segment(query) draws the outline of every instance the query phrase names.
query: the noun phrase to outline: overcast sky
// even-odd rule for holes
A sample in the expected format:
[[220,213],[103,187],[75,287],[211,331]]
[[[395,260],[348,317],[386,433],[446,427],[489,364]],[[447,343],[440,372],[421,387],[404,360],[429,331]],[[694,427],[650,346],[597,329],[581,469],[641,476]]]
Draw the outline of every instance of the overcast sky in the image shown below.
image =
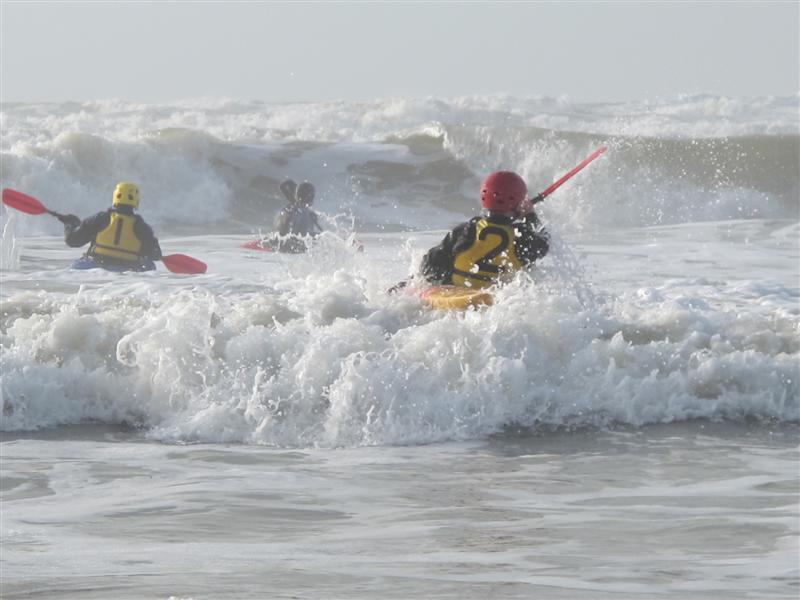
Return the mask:
[[796,95],[800,89],[800,2],[559,2],[555,3],[451,2],[39,2],[2,0],[2,101],[79,101],[116,98],[144,101],[163,101],[199,97],[218,97],[265,101],[366,100],[393,96],[436,97],[488,94],[567,96],[576,101],[653,99],[700,92],[737,96]]

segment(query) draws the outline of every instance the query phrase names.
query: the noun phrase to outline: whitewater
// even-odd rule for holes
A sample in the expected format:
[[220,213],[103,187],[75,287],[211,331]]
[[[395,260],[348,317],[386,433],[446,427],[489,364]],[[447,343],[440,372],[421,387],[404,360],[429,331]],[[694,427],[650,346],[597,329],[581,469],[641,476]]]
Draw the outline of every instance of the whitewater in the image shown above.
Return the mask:
[[[4,103],[1,114],[2,186],[32,194],[52,210],[87,217],[108,207],[115,183],[132,180],[142,189],[141,213],[157,234],[165,253],[185,253],[209,264],[203,275],[69,270],[82,251],[65,247],[59,221],[0,208],[0,349],[2,353],[1,594],[3,598],[487,598],[796,598],[800,587],[800,112],[800,97],[739,98],[689,94],[665,100],[586,104],[564,98],[495,96],[278,104],[228,99],[195,99],[165,104],[140,104],[121,100],[52,104]],[[496,292],[494,306],[457,313],[431,311],[411,293],[387,294],[387,289],[414,272],[423,254],[459,222],[477,214],[479,181],[496,168],[518,171],[536,194],[602,144],[609,150],[537,207],[551,237],[551,254]],[[245,250],[241,244],[267,232],[285,200],[277,186],[287,178],[314,182],[324,233],[303,256]]]

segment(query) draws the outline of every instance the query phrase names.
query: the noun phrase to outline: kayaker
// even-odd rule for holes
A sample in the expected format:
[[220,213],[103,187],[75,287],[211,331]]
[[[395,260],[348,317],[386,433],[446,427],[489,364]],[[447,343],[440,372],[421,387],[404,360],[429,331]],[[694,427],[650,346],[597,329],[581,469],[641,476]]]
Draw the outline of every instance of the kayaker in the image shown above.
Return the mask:
[[322,230],[317,215],[311,208],[315,195],[315,187],[307,181],[299,184],[294,191],[293,197],[288,193],[294,182],[288,180],[281,184],[281,189],[290,201],[288,205],[275,217],[274,226],[280,236],[278,246],[279,252],[298,253],[305,252],[307,248],[304,238],[317,236]]
[[549,249],[549,236],[542,226],[527,195],[527,187],[524,181],[518,174],[508,171],[497,171],[486,177],[481,186],[480,201],[485,213],[459,225],[447,234],[440,244],[429,250],[422,260],[420,271],[423,279],[431,284],[440,285],[449,284],[477,289],[487,287],[509,276],[515,271],[529,266],[546,255]]
[[147,271],[155,269],[154,261],[162,259],[162,253],[158,241],[151,228],[135,211],[139,206],[140,194],[138,187],[133,183],[119,182],[114,191],[110,208],[82,221],[79,217],[71,214],[58,215],[59,220],[64,224],[65,240],[69,247],[79,247],[91,244],[83,258],[101,267],[117,270]]

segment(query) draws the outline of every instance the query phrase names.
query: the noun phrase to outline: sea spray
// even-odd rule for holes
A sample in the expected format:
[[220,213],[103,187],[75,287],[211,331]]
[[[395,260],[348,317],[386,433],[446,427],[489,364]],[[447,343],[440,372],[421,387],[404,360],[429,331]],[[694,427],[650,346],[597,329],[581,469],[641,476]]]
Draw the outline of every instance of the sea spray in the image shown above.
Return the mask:
[[443,314],[424,309],[413,296],[373,294],[369,263],[353,252],[350,267],[333,269],[306,259],[293,276],[255,293],[230,287],[223,295],[199,288],[160,292],[138,283],[119,296],[119,283],[111,282],[73,296],[52,294],[42,298],[23,293],[4,300],[4,429],[19,430],[90,421],[139,424],[154,438],[173,441],[240,442],[286,447],[416,443],[483,437],[510,424],[551,427],[662,423],[690,418],[798,420],[796,358],[799,348],[796,317],[775,318],[769,311],[741,314],[732,307],[695,299],[669,283],[616,294],[596,293],[588,304],[554,267],[536,272],[535,281],[524,275],[498,292],[496,305],[477,312]]
[[0,270],[7,270],[19,268],[19,259],[21,247],[21,242],[16,233],[16,225],[18,217],[10,214],[3,225],[2,233],[0,239]]

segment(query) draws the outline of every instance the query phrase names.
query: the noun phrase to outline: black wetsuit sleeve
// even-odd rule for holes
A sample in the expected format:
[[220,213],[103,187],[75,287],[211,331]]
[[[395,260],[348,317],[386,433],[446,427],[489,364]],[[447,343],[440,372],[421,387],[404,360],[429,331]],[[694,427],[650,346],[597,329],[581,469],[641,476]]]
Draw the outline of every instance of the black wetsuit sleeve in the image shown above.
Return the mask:
[[140,256],[145,259],[156,260],[161,260],[162,256],[162,252],[158,241],[151,227],[139,216],[134,225],[134,233],[141,243]]
[[108,211],[97,213],[97,214],[78,223],[70,221],[64,224],[65,238],[66,244],[71,247],[80,247],[93,241],[96,235],[103,229],[108,226],[110,215]]
[[515,248],[517,256],[522,263],[526,266],[533,264],[536,260],[543,258],[549,252],[549,235],[543,227],[535,213],[531,213],[522,220],[514,225],[519,233],[519,237],[515,240]]
[[472,219],[471,221],[461,224],[448,233],[440,244],[430,249],[422,259],[420,271],[423,278],[429,283],[438,285],[451,284],[454,266],[455,255],[471,244],[475,234],[475,223],[477,219]]

